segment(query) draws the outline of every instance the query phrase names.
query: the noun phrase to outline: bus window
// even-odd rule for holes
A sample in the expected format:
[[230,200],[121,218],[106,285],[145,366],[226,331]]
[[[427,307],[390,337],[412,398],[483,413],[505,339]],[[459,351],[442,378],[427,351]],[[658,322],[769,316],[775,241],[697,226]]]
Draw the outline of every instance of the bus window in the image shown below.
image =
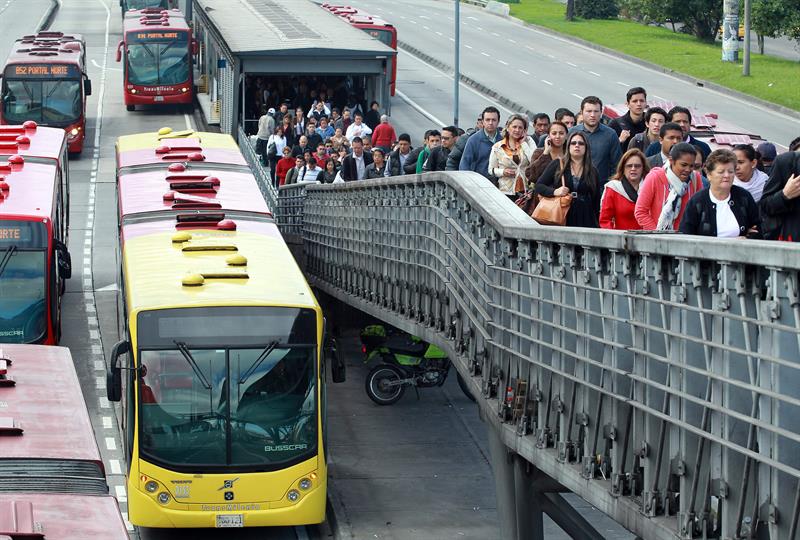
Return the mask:
[[176,41],[163,43],[159,42],[135,43],[128,44],[128,80],[130,84],[147,86],[156,85],[171,85],[180,84],[188,80],[190,68],[188,42],[184,40],[183,42]]
[[21,123],[30,120],[49,125],[61,127],[75,122],[82,117],[82,97],[80,80],[51,80],[47,81],[37,80],[6,79],[4,83],[3,96],[3,117],[7,123]]
[[44,250],[20,250],[12,245],[0,248],[0,298],[4,299],[0,305],[0,342],[15,343],[28,343],[40,340],[47,331],[47,312],[45,302],[46,270],[45,265],[46,259]]
[[392,34],[390,31],[373,29],[368,29],[368,34],[374,38],[378,39],[382,43],[391,47],[392,45]]

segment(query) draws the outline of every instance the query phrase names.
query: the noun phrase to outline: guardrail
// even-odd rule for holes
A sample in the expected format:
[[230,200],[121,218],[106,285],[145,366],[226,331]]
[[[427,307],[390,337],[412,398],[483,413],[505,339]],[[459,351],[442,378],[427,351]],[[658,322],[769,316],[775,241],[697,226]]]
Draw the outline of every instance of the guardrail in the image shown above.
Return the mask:
[[250,138],[240,126],[238,132],[238,140],[239,146],[255,177],[258,182],[261,191],[271,211],[275,213],[278,206],[278,192],[271,180],[268,169],[261,164],[260,158],[256,153],[255,148]]
[[645,538],[754,537],[785,540],[797,535],[800,499],[800,246],[791,244],[538,226],[477,174],[431,173],[420,176],[303,187],[280,191],[284,230],[297,236],[301,217],[307,277],[314,285],[349,304],[445,348],[462,374],[481,390],[483,414],[509,448],[632,531]]

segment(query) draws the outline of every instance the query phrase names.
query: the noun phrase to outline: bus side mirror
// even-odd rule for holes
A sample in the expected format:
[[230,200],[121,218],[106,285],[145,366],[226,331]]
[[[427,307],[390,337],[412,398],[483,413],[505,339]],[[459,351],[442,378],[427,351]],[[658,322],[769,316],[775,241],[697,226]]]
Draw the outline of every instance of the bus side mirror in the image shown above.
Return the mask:
[[90,96],[92,93],[92,87],[91,80],[87,79],[85,79],[84,84],[84,91],[86,96]]
[[130,352],[130,342],[122,340],[116,343],[113,348],[110,357],[110,366],[107,375],[107,397],[109,401],[118,402],[121,400],[122,390],[122,370],[119,365],[119,357]]
[[72,271],[71,256],[67,249],[67,246],[59,240],[55,240],[55,252],[57,259],[58,270],[61,277],[65,279],[70,279]]
[[120,62],[122,58],[122,49],[124,42],[120,41],[118,44],[116,52],[116,62]]
[[198,41],[193,39],[192,42],[192,53],[193,55],[197,55],[199,51],[199,45]]
[[344,361],[339,353],[336,341],[334,338],[329,338],[325,344],[325,357],[327,365],[330,366],[331,375],[333,383],[343,383],[346,379],[346,366]]

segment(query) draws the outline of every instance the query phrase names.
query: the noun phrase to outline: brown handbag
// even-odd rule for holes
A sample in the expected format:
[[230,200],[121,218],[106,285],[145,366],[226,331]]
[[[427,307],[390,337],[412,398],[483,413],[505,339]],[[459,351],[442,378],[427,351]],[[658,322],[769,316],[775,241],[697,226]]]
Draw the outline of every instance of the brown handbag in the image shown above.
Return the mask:
[[[556,225],[563,226],[565,225],[568,212],[572,203],[572,194],[567,195],[548,197],[539,195],[539,201],[531,215],[532,218],[542,225]],[[561,177],[562,187],[566,187],[562,172]]]

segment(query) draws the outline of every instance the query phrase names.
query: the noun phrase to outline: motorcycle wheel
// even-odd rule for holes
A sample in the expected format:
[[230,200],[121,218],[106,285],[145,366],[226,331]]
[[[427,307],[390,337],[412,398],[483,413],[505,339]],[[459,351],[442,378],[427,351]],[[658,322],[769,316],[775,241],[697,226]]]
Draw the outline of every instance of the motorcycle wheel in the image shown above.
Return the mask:
[[459,386],[468,399],[469,399],[473,402],[476,402],[476,399],[471,392],[469,387],[466,382],[457,371],[457,381]]
[[382,406],[394,404],[402,397],[405,391],[405,385],[396,385],[390,386],[386,383],[396,382],[404,378],[402,372],[395,367],[387,364],[380,364],[373,368],[369,373],[366,379],[365,386],[366,392],[370,399],[375,403]]

